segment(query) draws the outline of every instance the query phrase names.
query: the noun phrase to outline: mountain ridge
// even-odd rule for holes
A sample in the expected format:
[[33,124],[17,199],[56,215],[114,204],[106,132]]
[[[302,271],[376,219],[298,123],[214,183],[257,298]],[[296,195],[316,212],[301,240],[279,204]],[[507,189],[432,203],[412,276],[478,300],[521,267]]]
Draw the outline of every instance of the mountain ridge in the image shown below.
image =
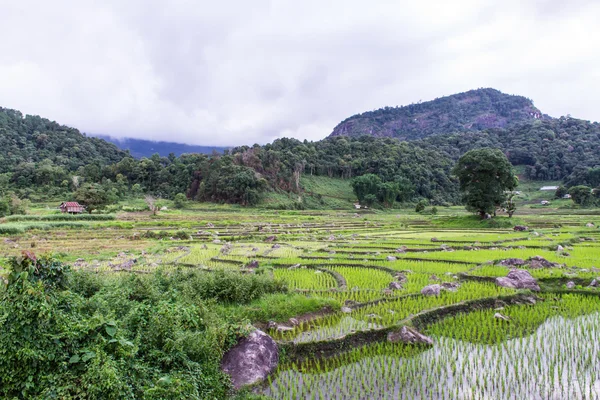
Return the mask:
[[406,106],[394,107],[387,107],[354,115],[340,122],[333,130],[329,137],[342,136],[351,136],[355,137],[365,135],[380,137],[393,137],[402,140],[415,140],[438,134],[445,134],[461,132],[472,132],[495,128],[505,128],[514,123],[542,119],[552,119],[533,105],[533,101],[523,96],[505,94],[493,88],[481,88],[434,99],[430,101],[415,103]]

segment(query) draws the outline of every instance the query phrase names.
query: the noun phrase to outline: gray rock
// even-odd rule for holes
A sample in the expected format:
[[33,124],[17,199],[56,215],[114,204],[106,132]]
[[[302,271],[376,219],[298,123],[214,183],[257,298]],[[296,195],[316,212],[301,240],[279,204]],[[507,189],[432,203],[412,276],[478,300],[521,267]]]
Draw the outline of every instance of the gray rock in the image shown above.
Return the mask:
[[421,294],[427,296],[436,296],[440,294],[442,287],[441,285],[437,284],[432,284],[434,285],[429,285],[424,287],[421,291]]
[[573,281],[569,281],[568,283],[567,281],[566,288],[569,289],[573,289],[575,287],[575,283]]
[[254,260],[252,261],[246,265],[246,268],[255,269],[259,267],[259,262],[256,260]]
[[535,256],[528,259],[531,268],[537,268],[535,269],[544,268],[550,268],[557,267],[561,264],[551,262],[540,256]]
[[587,222],[586,227],[591,228],[593,228],[595,225],[592,223],[588,223]]
[[295,326],[299,325],[299,323],[298,319],[294,318],[290,318],[288,321],[290,325]]
[[396,331],[390,332],[387,337],[388,342],[396,343],[401,342],[409,344],[422,344],[433,345],[433,341],[430,337],[426,336],[419,332],[415,328],[404,326],[400,330]]
[[511,270],[506,277],[500,277],[496,278],[496,283],[500,286],[517,289],[529,289],[535,291],[540,291],[540,288],[537,282],[531,275],[528,271],[524,270]]
[[513,230],[516,231],[527,231],[528,229],[528,227],[527,226],[523,226],[517,225],[518,226],[514,226]]
[[246,385],[254,384],[265,379],[277,366],[279,359],[278,347],[275,341],[267,334],[259,330],[255,330],[247,337],[239,341],[238,344],[228,351],[224,356],[221,362],[221,369],[230,376],[234,387],[238,389]]
[[401,246],[401,247],[396,249],[395,252],[398,253],[406,253],[407,247],[405,246]]
[[396,261],[397,259],[396,257],[392,256],[387,256],[386,259],[388,261]]
[[341,312],[344,313],[351,313],[352,311],[352,309],[348,307],[344,306],[342,307],[341,308]]
[[499,319],[505,321],[510,321],[510,317],[504,315],[498,312],[494,314],[494,318]]
[[441,285],[443,289],[454,292],[455,291],[457,291],[460,286],[461,285],[457,282],[443,282]]
[[389,289],[394,290],[401,290],[403,289],[401,283],[396,281],[394,281],[389,284]]
[[600,282],[596,279],[593,279],[589,286],[590,287],[598,287],[600,286]]
[[522,259],[518,258],[511,258],[503,260],[499,263],[499,265],[506,266],[521,266],[526,264],[526,261]]

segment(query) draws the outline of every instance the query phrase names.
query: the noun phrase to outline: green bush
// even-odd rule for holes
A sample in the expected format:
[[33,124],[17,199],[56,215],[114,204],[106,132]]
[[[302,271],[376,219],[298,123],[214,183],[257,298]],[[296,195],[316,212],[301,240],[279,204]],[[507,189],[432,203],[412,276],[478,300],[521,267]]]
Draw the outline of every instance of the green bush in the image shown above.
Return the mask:
[[283,285],[265,276],[243,275],[233,272],[176,271],[168,274],[159,271],[151,275],[118,275],[104,276],[86,272],[73,272],[58,261],[45,257],[39,259],[29,252],[10,261],[8,282],[0,293],[0,398],[68,399],[225,399],[232,393],[230,380],[220,369],[220,361],[224,353],[241,337],[249,332],[248,324],[230,320],[216,311],[227,305],[249,304],[265,295],[286,291]]

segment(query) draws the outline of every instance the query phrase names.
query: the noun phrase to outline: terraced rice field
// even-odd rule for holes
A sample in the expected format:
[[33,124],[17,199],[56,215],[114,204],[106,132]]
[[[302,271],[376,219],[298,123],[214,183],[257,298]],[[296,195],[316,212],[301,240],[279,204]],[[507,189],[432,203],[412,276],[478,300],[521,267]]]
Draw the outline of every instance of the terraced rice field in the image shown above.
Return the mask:
[[[355,214],[336,212],[226,213],[166,215],[154,219],[130,214],[72,229],[32,230],[17,236],[4,236],[0,250],[6,257],[27,249],[58,252],[77,268],[104,273],[148,273],[186,268],[201,269],[209,273],[218,269],[267,274],[286,283],[289,291],[303,296],[335,300],[339,306],[308,315],[299,315],[296,321],[251,321],[271,335],[284,351],[278,370],[253,391],[278,399],[600,399],[599,329],[600,325],[600,291],[589,284],[600,275],[600,231],[596,227],[600,221],[574,215],[552,216],[552,225],[535,214],[527,220],[531,228],[525,232],[491,228],[473,229],[443,228],[443,220],[387,213]],[[499,264],[505,259],[521,259],[526,263],[518,268],[527,270],[540,284],[541,293],[499,286],[494,278],[506,276],[513,267]],[[404,326],[410,326],[433,339],[433,345],[390,343],[387,336]],[[552,265],[534,269],[528,260],[539,255]],[[440,294],[422,295],[423,287],[440,284]]]

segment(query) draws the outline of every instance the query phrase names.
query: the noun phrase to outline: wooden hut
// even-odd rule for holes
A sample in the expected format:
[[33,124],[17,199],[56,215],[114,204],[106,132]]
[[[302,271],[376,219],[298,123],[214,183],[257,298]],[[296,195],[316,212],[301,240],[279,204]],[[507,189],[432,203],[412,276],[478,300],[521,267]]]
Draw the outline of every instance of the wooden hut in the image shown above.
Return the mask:
[[61,212],[66,213],[76,214],[83,213],[85,210],[84,206],[83,206],[76,202],[64,202],[60,204],[59,209],[60,207]]

